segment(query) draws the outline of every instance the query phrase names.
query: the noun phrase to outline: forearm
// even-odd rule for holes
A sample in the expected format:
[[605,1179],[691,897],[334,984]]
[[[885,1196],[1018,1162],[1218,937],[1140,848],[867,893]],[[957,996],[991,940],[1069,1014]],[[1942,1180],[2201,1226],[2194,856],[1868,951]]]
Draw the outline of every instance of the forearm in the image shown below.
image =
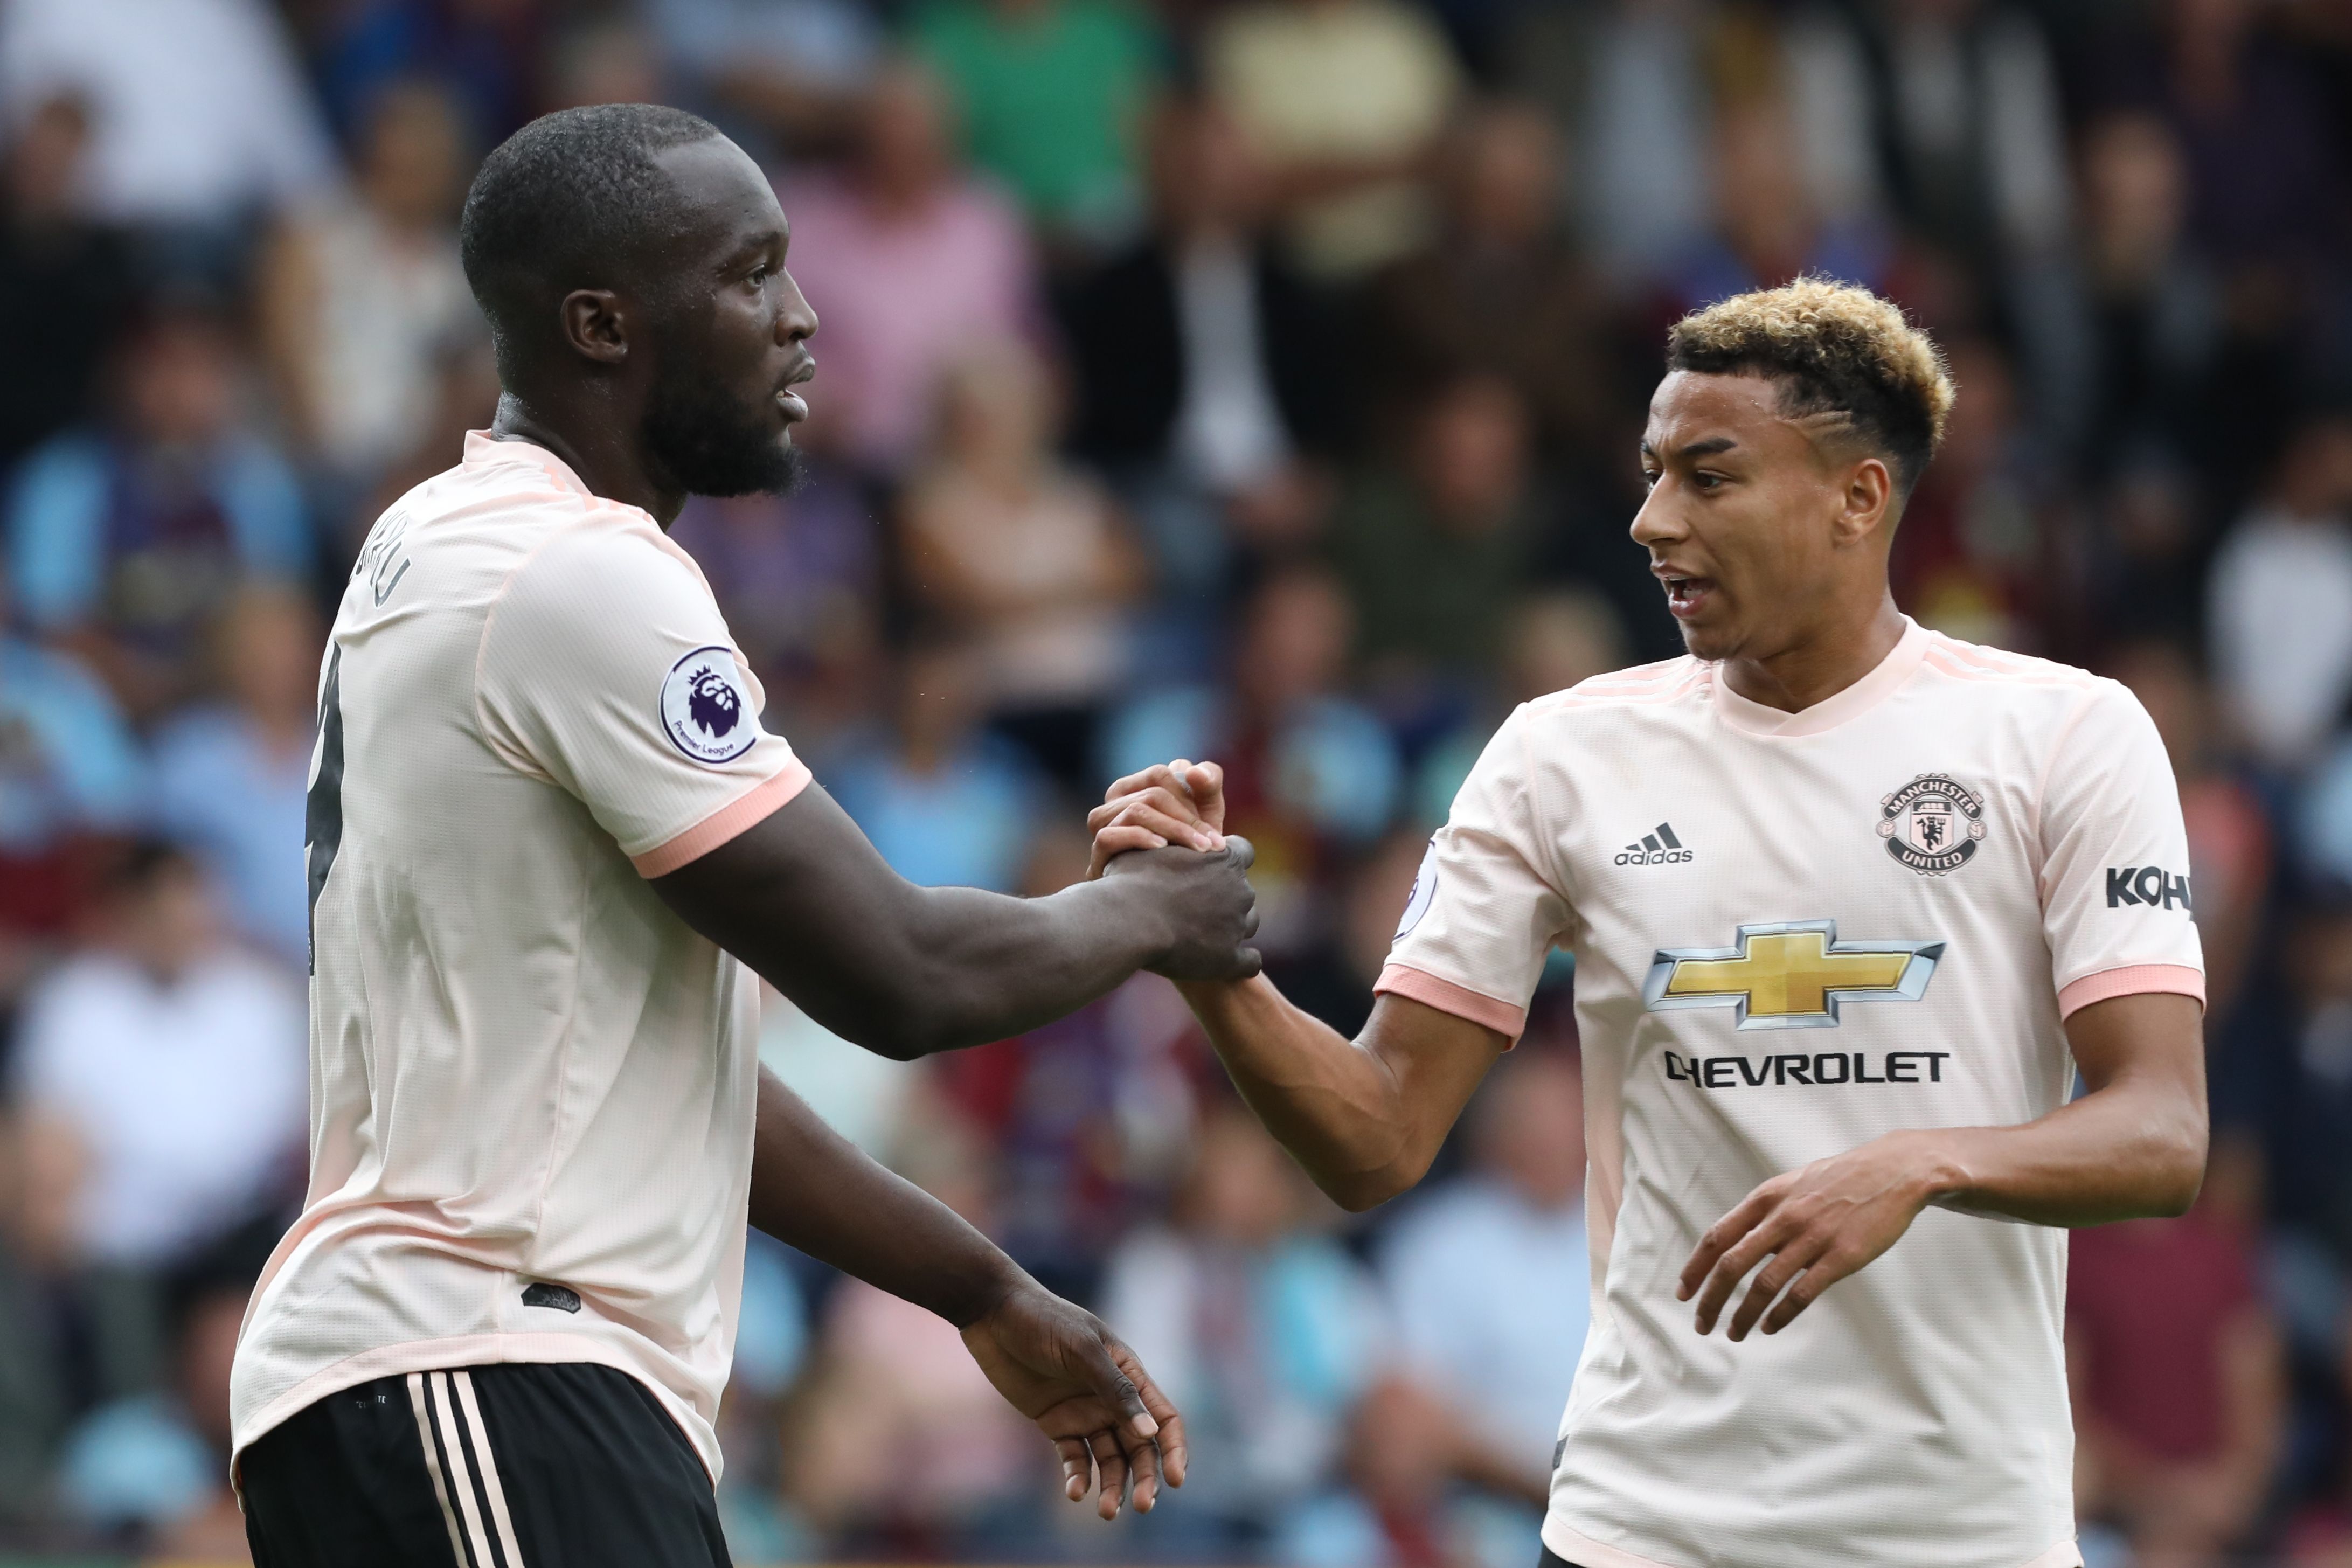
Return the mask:
[[2078,1226],[2145,1216],[2176,1215],[2189,1207],[2201,1181],[2207,1142],[2201,1103],[2190,1108],[2157,1085],[2125,1080],[2107,1086],[2030,1123],[2016,1127],[1935,1130],[1895,1135],[1914,1142],[1927,1201],[1954,1209],[2058,1226]]
[[1114,882],[1088,882],[1041,899],[1014,899],[966,888],[921,889],[908,924],[907,959],[920,983],[911,988],[920,1004],[912,1055],[957,1048],[1017,1035],[1066,1015],[1115,988],[1131,973],[1159,958],[1168,943],[1163,922],[1136,888]]
[[766,1068],[761,1069],[749,1217],[753,1226],[877,1288],[926,1308],[961,1328],[975,1321],[1026,1278],[1008,1257],[945,1205],[879,1165],[832,1131]]
[[1415,1164],[1398,1079],[1386,1061],[1292,1005],[1262,976],[1245,982],[1183,984],[1179,986],[1245,1103],[1323,1190],[1344,1206],[1358,1210],[1383,1201],[1418,1180],[1426,1161]]

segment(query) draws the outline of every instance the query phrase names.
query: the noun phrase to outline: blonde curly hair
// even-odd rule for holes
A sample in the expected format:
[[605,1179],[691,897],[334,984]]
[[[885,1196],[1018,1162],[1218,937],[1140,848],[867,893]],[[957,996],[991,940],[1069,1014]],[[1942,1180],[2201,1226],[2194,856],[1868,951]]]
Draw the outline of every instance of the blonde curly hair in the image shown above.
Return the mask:
[[1667,370],[1766,376],[1781,384],[1783,409],[1792,416],[1836,420],[1861,440],[1892,457],[1904,494],[1914,487],[1940,443],[1957,392],[1940,351],[1893,304],[1865,289],[1815,277],[1801,277],[1786,286],[1734,296],[1685,316],[1668,331]]

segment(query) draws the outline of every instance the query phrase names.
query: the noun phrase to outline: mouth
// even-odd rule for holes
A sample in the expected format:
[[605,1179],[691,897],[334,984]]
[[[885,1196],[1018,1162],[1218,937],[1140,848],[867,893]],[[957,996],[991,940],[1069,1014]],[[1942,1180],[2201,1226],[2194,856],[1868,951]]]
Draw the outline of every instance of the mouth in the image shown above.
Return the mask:
[[810,411],[806,401],[792,389],[796,385],[806,382],[814,376],[815,366],[813,359],[803,362],[776,392],[774,400],[787,423],[797,423],[807,419]]
[[1701,614],[1717,592],[1717,583],[1711,578],[1681,574],[1665,569],[1653,568],[1665,591],[1669,611],[1679,620],[1688,620]]

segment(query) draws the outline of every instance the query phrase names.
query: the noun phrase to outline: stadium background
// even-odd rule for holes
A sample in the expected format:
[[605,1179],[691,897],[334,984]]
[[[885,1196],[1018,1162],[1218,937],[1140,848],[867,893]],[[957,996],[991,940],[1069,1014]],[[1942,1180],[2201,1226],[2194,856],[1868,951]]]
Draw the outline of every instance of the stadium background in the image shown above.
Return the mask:
[[[793,498],[693,503],[676,531],[702,562],[788,735],[900,870],[919,880],[1050,890],[1083,868],[1082,808],[1117,770],[1179,753],[1223,759],[1258,860],[1269,959],[1292,996],[1351,1029],[1427,833],[1510,702],[1677,647],[1624,527],[1640,496],[1633,446],[1666,323],[1686,307],[1811,268],[1884,289],[1938,335],[1963,388],[1949,441],[1905,521],[1895,557],[1904,607],[1945,630],[2114,672],[2139,691],[2174,749],[2210,969],[2215,1165],[2194,1214],[2077,1237],[2069,1314],[2093,1563],[2352,1563],[2352,7],[2313,0],[1868,0],[1790,5],[1674,0],[5,0],[0,40],[0,1541],[28,1561],[243,1561],[222,1469],[227,1362],[247,1287],[299,1194],[304,1151],[302,801],[320,630],[370,521],[488,417],[496,389],[452,233],[472,161],[536,111],[654,98],[709,113],[773,169],[796,232],[790,263],[821,316],[810,484]],[[1032,1037],[909,1068],[864,1056],[776,1005],[762,1053],[853,1137],[979,1222],[1045,1280],[1104,1310],[1189,1411],[1196,1479],[1157,1516],[1105,1529],[1055,1502],[1047,1451],[991,1397],[944,1325],[755,1238],[727,1431],[726,1507],[740,1561],[1229,1562],[1527,1568],[1544,1463],[1586,1317],[1574,1036],[1562,963],[1530,1033],[1423,1194],[1345,1224],[1236,1110],[1171,992],[1149,977]]]

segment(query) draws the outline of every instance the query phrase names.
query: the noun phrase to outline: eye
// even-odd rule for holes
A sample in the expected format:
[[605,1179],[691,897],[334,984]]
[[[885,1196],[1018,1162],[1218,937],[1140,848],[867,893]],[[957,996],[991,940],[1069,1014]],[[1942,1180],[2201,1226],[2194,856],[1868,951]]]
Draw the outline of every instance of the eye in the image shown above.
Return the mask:
[[1646,489],[1654,489],[1664,476],[1661,469],[1645,468],[1643,471],[1643,481]]
[[1721,488],[1723,481],[1722,476],[1705,470],[1700,470],[1694,473],[1692,482],[1695,487],[1703,492],[1711,492]]

